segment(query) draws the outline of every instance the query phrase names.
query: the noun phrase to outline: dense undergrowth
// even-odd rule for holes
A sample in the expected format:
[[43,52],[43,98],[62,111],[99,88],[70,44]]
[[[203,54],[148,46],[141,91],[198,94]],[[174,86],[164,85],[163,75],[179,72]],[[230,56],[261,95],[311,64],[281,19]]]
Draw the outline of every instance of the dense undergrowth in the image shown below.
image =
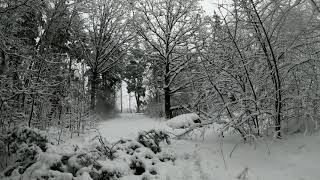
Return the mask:
[[174,155],[161,151],[161,143],[166,143],[170,144],[170,137],[165,131],[152,130],[144,132],[140,132],[136,139],[122,139],[114,143],[110,143],[104,138],[100,134],[93,138],[91,144],[85,148],[81,148],[77,146],[67,150],[53,144],[50,139],[46,136],[44,132],[38,130],[25,127],[19,127],[1,137],[3,145],[4,143],[13,157],[15,155],[15,163],[6,169],[1,173],[0,178],[6,180],[12,179],[31,180],[45,180],[52,179],[75,180],[108,180],[117,179],[124,176],[131,175],[141,175],[143,179],[151,179],[155,178],[160,174],[157,170],[157,164],[164,163],[174,163],[175,159]]

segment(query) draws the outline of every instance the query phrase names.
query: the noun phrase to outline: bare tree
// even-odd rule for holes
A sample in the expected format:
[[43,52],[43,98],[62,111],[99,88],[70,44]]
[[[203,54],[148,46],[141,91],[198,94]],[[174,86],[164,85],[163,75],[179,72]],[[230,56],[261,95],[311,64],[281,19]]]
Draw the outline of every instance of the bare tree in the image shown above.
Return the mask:
[[86,30],[88,37],[87,41],[82,43],[82,47],[84,51],[84,57],[87,63],[90,67],[91,79],[91,108],[94,109],[95,108],[96,94],[99,76],[102,74],[107,72],[116,66],[119,61],[123,56],[126,52],[121,48],[132,38],[133,32],[128,31],[129,27],[128,25],[130,20],[128,12],[129,12],[125,2],[117,0],[94,0],[85,2],[87,18]]
[[137,2],[134,6],[135,11],[134,20],[134,27],[137,32],[153,49],[159,57],[159,63],[163,70],[163,86],[165,105],[165,114],[166,118],[172,118],[171,105],[171,95],[183,88],[184,84],[180,84],[178,87],[174,87],[173,84],[179,74],[186,69],[190,59],[186,57],[194,50],[194,46],[190,46],[190,42],[195,36],[201,25],[201,20],[200,15],[201,11],[198,6],[198,0],[185,1],[181,0],[146,0]]

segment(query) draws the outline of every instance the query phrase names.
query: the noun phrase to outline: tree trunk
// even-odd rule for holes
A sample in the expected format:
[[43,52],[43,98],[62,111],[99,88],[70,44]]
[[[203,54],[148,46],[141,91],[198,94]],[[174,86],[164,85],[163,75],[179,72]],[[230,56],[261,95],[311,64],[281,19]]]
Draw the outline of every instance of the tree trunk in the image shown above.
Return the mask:
[[171,109],[171,100],[170,89],[171,88],[168,87],[164,88],[165,104],[165,117],[168,119],[172,118],[172,113],[170,107]]
[[[33,113],[35,104],[35,100],[36,94],[34,94],[33,96],[32,94],[32,98],[31,111],[29,117],[28,123],[28,127],[31,127],[32,123]],[[39,69],[37,76],[37,78],[36,82],[38,82],[40,78],[41,73],[43,65],[44,65],[44,61],[42,61],[40,66]]]
[[97,80],[98,76],[97,72],[93,72],[91,82],[91,110],[95,110],[96,102],[96,96]]
[[123,100],[122,87],[122,83],[123,83],[121,80],[120,87],[120,111],[122,114],[123,110]]
[[138,94],[139,93],[135,93],[136,102],[137,104],[137,108],[136,112],[139,113],[140,113],[140,108],[141,104],[140,97]]
[[[259,27],[256,23],[256,31],[258,35],[260,35],[261,39],[264,39],[266,40],[267,45],[261,40],[260,41],[261,44],[269,64],[270,68],[271,71],[272,69],[272,76],[275,87],[276,94],[275,109],[276,113],[275,128],[276,133],[278,138],[281,138],[281,134],[282,108],[282,98],[281,85],[281,81],[279,69],[276,56],[271,43],[270,37],[269,37],[264,25],[259,14],[255,4],[254,4],[253,0],[250,0],[252,6],[257,19],[261,29],[262,29],[262,33],[260,32]],[[268,46],[269,47],[270,55],[272,57],[269,57],[267,46]],[[262,38],[264,36],[261,34],[264,34],[265,38]],[[270,63],[273,62],[273,65]]]
[[33,114],[35,101],[35,97],[34,96],[36,95],[32,95],[32,96],[31,111],[29,117],[28,123],[28,127],[31,127],[32,123]]
[[170,74],[170,69],[169,65],[170,66],[168,62],[168,58],[167,56],[167,60],[165,72],[165,85],[164,89],[165,103],[165,118],[168,119],[172,118],[171,105],[171,97],[169,83],[170,83],[170,79],[169,72]]
[[69,94],[71,90],[71,86],[72,72],[72,59],[71,57],[69,61],[68,74],[68,92]]
[[[275,107],[276,109],[276,125],[275,129],[277,136],[277,138],[281,138],[282,137],[281,132],[281,119],[282,121],[281,115],[282,111],[281,92],[277,92],[276,97]],[[279,91],[280,91],[280,87],[279,89],[276,90]]]

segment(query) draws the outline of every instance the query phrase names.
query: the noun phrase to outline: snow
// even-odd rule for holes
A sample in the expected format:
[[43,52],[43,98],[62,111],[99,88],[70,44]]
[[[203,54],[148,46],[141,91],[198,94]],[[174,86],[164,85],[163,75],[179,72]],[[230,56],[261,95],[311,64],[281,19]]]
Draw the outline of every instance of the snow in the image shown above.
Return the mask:
[[85,172],[83,173],[81,174],[83,175],[74,178],[74,180],[92,180],[92,179],[89,174],[90,173]]
[[[150,150],[145,148],[136,148],[134,156],[129,156],[124,152],[120,151],[119,157],[112,161],[107,159],[98,161],[102,168],[111,171],[121,172],[125,176],[118,178],[121,180],[139,180],[143,179],[176,180],[234,180],[238,179],[257,180],[319,180],[320,176],[320,168],[319,164],[320,160],[320,133],[315,133],[306,137],[302,134],[298,134],[286,137],[280,140],[276,140],[271,138],[259,139],[255,142],[250,144],[245,144],[241,143],[241,137],[229,134],[225,134],[223,139],[212,127],[202,131],[198,131],[193,134],[192,138],[180,140],[172,140],[171,144],[162,144],[162,152],[155,154]],[[104,137],[112,143],[120,139],[133,139],[137,137],[139,131],[154,129],[163,129],[174,132],[163,119],[153,119],[140,114],[122,114],[111,120],[101,122],[98,127],[99,130]],[[31,166],[21,179],[34,179],[45,174],[64,180],[72,179],[72,174],[65,173],[49,170],[47,167],[57,162],[61,158],[53,153],[56,151],[63,152],[67,154],[71,153],[75,147],[79,147],[80,154],[82,149],[91,150],[89,146],[95,134],[92,133],[72,140],[55,147],[50,147],[48,152],[38,156],[39,161]],[[145,166],[145,172],[141,175],[133,175],[129,166],[131,159],[135,158]],[[92,179],[88,173],[88,169],[81,169],[73,179],[78,180],[90,180]],[[161,157],[174,159],[173,161],[169,160],[159,163]],[[128,142],[122,146],[134,145],[135,141]],[[182,121],[181,117],[174,121]],[[203,135],[204,139],[198,135]],[[74,160],[70,157],[69,161]]]
[[106,121],[99,124],[98,128],[102,136],[106,138],[109,141],[114,142],[120,139],[125,139],[132,138],[130,139],[137,137],[138,132],[143,130],[158,129],[168,129],[168,128],[165,124],[163,119],[155,119],[149,118],[145,116],[142,114],[132,114],[128,113],[126,114],[121,114],[117,117],[113,119],[109,120]]
[[130,169],[128,163],[126,161],[119,159],[121,160],[117,159],[112,161],[107,159],[106,160],[100,161],[97,162],[101,165],[102,165],[102,169],[107,171],[110,172],[121,172],[123,174],[129,174]]
[[64,180],[72,180],[73,177],[71,173],[64,173],[57,171],[49,170],[48,167],[49,167],[58,162],[59,162],[60,156],[56,154],[47,153],[43,153],[39,155],[38,160],[37,162],[32,165],[31,166],[31,167],[27,169],[21,177],[21,180],[37,180],[41,177],[47,177],[51,180],[55,179]]
[[[181,179],[198,180],[229,180],[236,179],[243,171],[248,180],[319,180],[320,176],[320,168],[319,164],[320,160],[320,135],[316,134],[309,136],[304,136],[300,134],[280,140],[268,139],[260,140],[253,144],[246,144],[240,143],[242,138],[232,135],[226,135],[222,139],[211,129],[206,129],[205,140],[195,137],[189,140],[174,140],[171,145],[164,145],[163,152],[170,152],[176,154],[177,160],[173,163],[159,164],[155,167],[159,173],[158,178],[165,180],[177,180]],[[161,129],[168,129],[169,123],[149,118],[140,114],[125,114],[113,120],[100,124],[100,131],[110,139],[117,139],[120,137],[135,137],[138,131],[154,128]],[[141,177],[133,176],[125,176],[120,179],[129,180],[141,179]],[[183,118],[179,117],[178,121],[183,122]],[[230,154],[236,145],[236,147],[230,158]]]
[[200,117],[195,113],[189,113],[187,114],[183,114],[170,119],[170,120],[167,121],[167,125],[173,129],[183,129],[191,126],[195,124],[194,120],[195,121],[200,119]]

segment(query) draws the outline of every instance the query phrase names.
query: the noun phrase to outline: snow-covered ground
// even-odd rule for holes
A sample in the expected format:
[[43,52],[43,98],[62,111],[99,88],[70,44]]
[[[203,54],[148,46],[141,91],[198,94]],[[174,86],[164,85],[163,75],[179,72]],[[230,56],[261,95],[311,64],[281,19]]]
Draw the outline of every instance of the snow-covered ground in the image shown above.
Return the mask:
[[[228,135],[221,139],[215,134],[213,129],[206,129],[204,141],[202,138],[195,136],[191,139],[179,140],[174,140],[171,145],[165,145],[162,151],[176,154],[177,160],[171,164],[165,164],[158,166],[159,178],[167,180],[224,180],[241,179],[241,174],[244,175],[242,179],[256,180],[320,180],[320,138],[319,134],[310,136],[297,135],[286,138],[282,140],[260,140],[253,144],[246,144],[240,143],[240,137]],[[98,127],[102,135],[111,141],[115,141],[121,138],[134,138],[140,130],[160,129],[171,130],[174,134],[174,131],[166,125],[165,121],[160,119],[152,119],[140,114],[121,114],[119,117],[100,123]],[[126,180],[130,180],[141,179],[141,176],[136,176],[133,175],[120,178]],[[73,141],[73,143],[80,144],[90,139],[90,135],[81,140]]]
[[98,128],[101,134],[110,141],[115,141],[120,139],[121,138],[132,138],[137,137],[138,132],[143,130],[158,129],[168,129],[168,128],[164,122],[163,119],[152,119],[147,117],[142,114],[124,113],[123,113],[112,119],[102,122],[98,125]]

